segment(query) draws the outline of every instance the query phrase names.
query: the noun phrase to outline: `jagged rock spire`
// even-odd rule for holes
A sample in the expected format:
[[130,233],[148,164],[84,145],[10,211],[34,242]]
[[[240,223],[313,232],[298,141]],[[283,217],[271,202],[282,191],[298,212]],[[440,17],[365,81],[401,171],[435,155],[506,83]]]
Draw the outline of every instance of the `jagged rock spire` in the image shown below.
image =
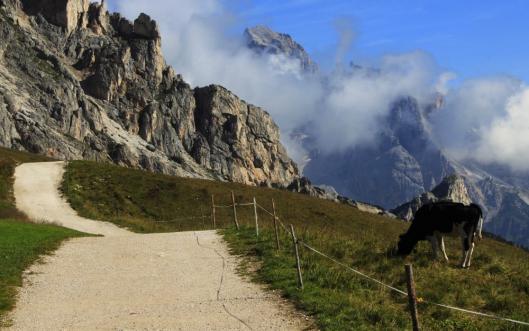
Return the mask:
[[87,24],[87,14],[90,4],[89,0],[21,0],[22,7],[25,12],[31,15],[41,14],[50,23],[63,27],[68,31],[73,30],[79,26],[83,26]]

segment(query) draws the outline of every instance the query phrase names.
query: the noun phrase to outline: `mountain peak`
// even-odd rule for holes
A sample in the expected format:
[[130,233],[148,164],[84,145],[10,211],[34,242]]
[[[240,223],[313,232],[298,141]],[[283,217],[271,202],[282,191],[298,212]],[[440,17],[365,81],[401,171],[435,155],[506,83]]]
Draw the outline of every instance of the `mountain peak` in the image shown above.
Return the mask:
[[263,25],[258,25],[251,28],[247,28],[244,33],[248,47],[256,52],[260,54],[283,55],[289,58],[299,60],[301,68],[304,72],[313,73],[317,72],[319,70],[317,64],[311,59],[309,55],[303,47],[293,39],[290,35],[276,32],[267,26]]

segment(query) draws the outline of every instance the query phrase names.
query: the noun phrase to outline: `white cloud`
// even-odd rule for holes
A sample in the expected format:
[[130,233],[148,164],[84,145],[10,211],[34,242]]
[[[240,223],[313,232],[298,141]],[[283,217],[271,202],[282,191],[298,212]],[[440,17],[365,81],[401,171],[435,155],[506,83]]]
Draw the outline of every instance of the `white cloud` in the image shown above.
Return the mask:
[[513,170],[518,171],[525,171],[529,170],[529,88],[525,87],[522,91],[509,98],[505,110],[504,116],[496,119],[491,123],[490,127],[482,131],[482,139],[475,154],[476,159],[483,162],[495,162],[510,165]]
[[413,52],[413,53],[385,56],[379,65],[379,70],[363,69],[358,69],[350,73],[335,73],[331,79],[332,88],[328,92],[316,119],[315,129],[317,133],[319,148],[324,152],[335,152],[359,144],[370,144],[376,142],[376,137],[382,128],[382,119],[389,113],[391,104],[396,101],[399,97],[411,95],[416,97],[421,103],[432,102],[436,80],[436,67],[430,56],[422,52]]
[[475,151],[481,143],[483,136],[487,131],[494,120],[504,115],[508,100],[520,90],[520,82],[508,77],[495,77],[471,80],[463,83],[460,87],[450,90],[446,96],[445,107],[433,117],[433,128],[440,145],[445,148],[457,159],[471,158],[475,156]]

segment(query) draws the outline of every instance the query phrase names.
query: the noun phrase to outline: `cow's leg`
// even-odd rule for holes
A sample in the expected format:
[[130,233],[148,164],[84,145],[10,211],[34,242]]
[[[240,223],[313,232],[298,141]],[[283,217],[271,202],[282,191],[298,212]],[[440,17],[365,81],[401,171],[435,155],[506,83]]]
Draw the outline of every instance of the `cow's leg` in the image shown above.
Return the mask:
[[461,263],[461,267],[464,268],[466,267],[467,260],[468,258],[468,254],[470,249],[470,245],[469,238],[465,236],[462,238],[463,254]]
[[448,257],[446,253],[444,241],[443,235],[439,234],[437,236],[437,239],[439,246],[440,249],[446,262],[450,261],[449,260]]
[[431,235],[433,236],[428,237],[429,240],[432,246],[432,247],[434,258],[436,261],[438,258],[438,244],[437,239],[435,235]]
[[470,249],[467,255],[467,259],[465,267],[467,268],[470,267],[471,263],[471,260],[473,252],[475,245],[476,244],[472,242],[470,245]]

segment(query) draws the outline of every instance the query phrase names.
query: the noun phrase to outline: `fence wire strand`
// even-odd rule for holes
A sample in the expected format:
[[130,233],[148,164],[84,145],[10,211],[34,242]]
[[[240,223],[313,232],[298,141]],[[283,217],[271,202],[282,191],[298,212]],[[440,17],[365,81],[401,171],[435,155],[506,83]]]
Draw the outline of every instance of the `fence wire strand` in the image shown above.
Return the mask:
[[252,203],[237,203],[236,206],[252,206],[254,205],[253,201]]
[[423,299],[422,303],[424,303],[441,307],[458,311],[476,315],[490,318],[499,320],[506,321],[517,324],[529,326],[529,323],[512,319],[502,317],[494,315],[470,310],[452,306],[428,301]]
[[173,223],[184,220],[201,219],[206,219],[211,217],[209,216],[198,216],[194,217],[187,217],[177,218],[165,221],[153,221],[156,223]]
[[257,204],[258,208],[259,208],[263,211],[269,214],[270,216],[274,216],[272,212],[269,211],[263,207],[259,204]]
[[284,224],[280,219],[281,218],[277,217],[276,218],[279,224],[284,230],[285,232],[286,230],[286,233],[290,235],[291,233],[291,232]]
[[233,208],[233,205],[214,205],[214,208]]
[[321,256],[326,258],[339,265],[365,278],[375,282],[383,286],[405,296],[408,296],[407,292],[401,290],[390,285],[386,284],[359,271],[333,258],[325,254],[300,240],[298,240],[299,243],[311,251]]

